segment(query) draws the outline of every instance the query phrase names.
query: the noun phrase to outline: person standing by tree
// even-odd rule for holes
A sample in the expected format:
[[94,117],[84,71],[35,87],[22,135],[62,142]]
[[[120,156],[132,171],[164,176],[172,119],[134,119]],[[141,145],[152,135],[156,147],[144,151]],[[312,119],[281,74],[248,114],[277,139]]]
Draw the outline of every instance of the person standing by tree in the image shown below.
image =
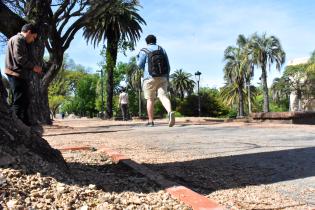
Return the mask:
[[125,121],[127,120],[128,106],[128,92],[127,94],[125,88],[123,88],[122,87],[121,92],[119,96],[119,103],[121,108],[123,120]]
[[5,60],[5,72],[8,77],[9,83],[13,94],[12,107],[13,110],[19,119],[23,121],[27,126],[31,126],[27,112],[30,101],[29,87],[30,73],[32,71],[39,74],[42,72],[42,68],[36,64],[32,52],[32,44],[37,37],[37,29],[35,25],[31,24],[25,24],[22,28],[20,33],[10,38],[8,42]]
[[144,96],[147,101],[147,105],[148,121],[147,125],[153,128],[154,124],[153,120],[154,116],[154,101],[157,95],[161,102],[164,107],[168,113],[169,123],[169,127],[174,126],[175,122],[175,113],[171,109],[171,104],[169,99],[167,95],[167,90],[169,83],[169,79],[170,67],[168,57],[164,49],[156,44],[157,41],[155,35],[148,35],[146,38],[147,47],[142,49],[141,50],[138,55],[138,60],[137,65],[142,69],[144,69],[144,75],[143,86]]

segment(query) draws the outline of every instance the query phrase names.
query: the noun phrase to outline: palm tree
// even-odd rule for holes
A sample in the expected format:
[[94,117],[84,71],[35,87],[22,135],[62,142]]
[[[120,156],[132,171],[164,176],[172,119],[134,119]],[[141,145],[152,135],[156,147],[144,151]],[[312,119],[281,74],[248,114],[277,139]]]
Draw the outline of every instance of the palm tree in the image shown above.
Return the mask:
[[239,115],[240,117],[244,116],[244,95],[245,81],[245,77],[247,69],[247,65],[246,60],[244,57],[244,53],[240,47],[234,47],[231,46],[227,47],[224,53],[224,59],[226,63],[224,67],[224,77],[228,84],[235,84],[231,87],[237,88],[238,94],[238,100],[239,98],[238,104],[239,110],[238,108]]
[[249,115],[251,112],[251,94],[251,89],[255,88],[252,86],[251,85],[251,81],[254,75],[254,62],[249,43],[250,43],[250,40],[243,35],[242,34],[238,36],[237,42],[237,46],[242,50],[243,58],[244,60],[243,61],[246,65],[247,68],[245,72],[245,79],[247,88],[248,102],[248,107]]
[[[104,9],[104,11],[97,14],[91,23],[84,28],[84,37],[89,41],[94,42],[94,46],[102,41],[107,40],[106,55],[106,69],[107,77],[106,90],[107,94],[106,105],[106,118],[111,118],[113,114],[112,105],[113,107],[113,72],[116,65],[117,56],[119,43],[121,41],[127,40],[133,44],[140,39],[140,35],[142,31],[141,24],[146,24],[143,18],[137,13],[139,5],[138,1],[116,0],[110,0],[108,7]],[[92,8],[100,6],[102,3],[102,1],[95,1]]]
[[[220,96],[223,100],[224,103],[228,106],[233,107],[234,105],[239,103],[239,94],[238,85],[235,83],[226,83],[220,90]],[[239,114],[239,109],[238,111],[238,116]]]
[[192,76],[192,74],[185,72],[181,69],[177,70],[171,75],[171,87],[175,94],[176,96],[177,94],[180,98],[182,102],[183,101],[185,94],[189,95],[193,93],[193,90],[195,86],[195,84],[194,80],[190,79]]
[[139,106],[138,113],[139,117],[141,117],[141,112],[142,114],[141,107],[142,107],[141,102],[141,89],[142,91],[141,79],[143,76],[143,70],[138,67],[136,63],[136,58],[134,57],[132,57],[129,62],[126,69],[126,80],[127,86],[129,86],[133,91],[137,91],[138,93],[138,108]]
[[286,110],[289,110],[289,96],[291,92],[290,83],[290,79],[285,75],[282,76],[282,77],[274,79],[272,84],[270,88],[270,92],[272,97],[272,99],[277,105],[277,106],[282,108]]
[[276,69],[280,71],[281,67],[285,61],[285,54],[280,43],[279,39],[274,36],[267,37],[266,33],[261,36],[257,35],[259,34],[254,34],[251,38],[249,44],[254,63],[257,67],[261,68],[262,73],[261,78],[263,86],[264,98],[264,106],[263,108],[264,112],[269,112],[269,98],[267,82],[267,66],[269,66],[269,71],[272,64],[276,62]]

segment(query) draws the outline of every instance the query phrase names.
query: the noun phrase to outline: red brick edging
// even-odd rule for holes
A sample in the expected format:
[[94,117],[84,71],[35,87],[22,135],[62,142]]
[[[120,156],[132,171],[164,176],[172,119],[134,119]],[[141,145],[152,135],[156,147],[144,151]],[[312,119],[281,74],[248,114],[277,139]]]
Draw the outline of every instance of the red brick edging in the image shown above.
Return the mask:
[[77,146],[75,147],[66,147],[60,148],[57,150],[64,151],[70,151],[85,150],[91,150],[94,148],[90,146]]
[[119,162],[124,164],[132,168],[138,172],[142,174],[158,184],[163,187],[166,192],[170,193],[172,197],[182,202],[191,207],[195,210],[222,210],[223,208],[219,206],[216,202],[207,198],[206,197],[191,190],[190,189],[180,185],[175,182],[170,181],[166,179],[161,175],[140,164],[121,154],[120,153],[106,147],[101,147],[97,152],[102,152],[109,156],[113,161],[117,163]]

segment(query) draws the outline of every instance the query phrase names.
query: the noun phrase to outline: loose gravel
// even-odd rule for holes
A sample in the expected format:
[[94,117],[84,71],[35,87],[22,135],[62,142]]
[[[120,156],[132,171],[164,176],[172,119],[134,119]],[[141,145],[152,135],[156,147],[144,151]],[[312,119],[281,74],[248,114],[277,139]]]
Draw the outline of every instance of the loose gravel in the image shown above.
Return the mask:
[[63,209],[67,210],[76,209],[84,210],[93,209],[113,209],[117,210],[124,209],[130,210],[135,209],[158,209],[162,210],[175,209],[190,210],[187,206],[174,199],[167,193],[143,176],[122,165],[113,163],[109,158],[102,154],[90,151],[77,151],[75,152],[64,152],[63,155],[70,169],[70,173],[63,178],[44,175],[30,171],[24,171],[11,168],[0,168],[0,209]]

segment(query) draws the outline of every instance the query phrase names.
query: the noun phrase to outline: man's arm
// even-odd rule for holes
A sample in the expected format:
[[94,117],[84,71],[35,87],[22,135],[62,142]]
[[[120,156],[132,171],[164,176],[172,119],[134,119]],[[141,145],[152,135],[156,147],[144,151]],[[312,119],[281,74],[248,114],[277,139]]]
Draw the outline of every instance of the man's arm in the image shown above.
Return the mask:
[[139,68],[144,69],[145,67],[145,66],[147,55],[144,51],[141,50],[138,55],[137,58],[138,58],[137,60],[137,64]]

